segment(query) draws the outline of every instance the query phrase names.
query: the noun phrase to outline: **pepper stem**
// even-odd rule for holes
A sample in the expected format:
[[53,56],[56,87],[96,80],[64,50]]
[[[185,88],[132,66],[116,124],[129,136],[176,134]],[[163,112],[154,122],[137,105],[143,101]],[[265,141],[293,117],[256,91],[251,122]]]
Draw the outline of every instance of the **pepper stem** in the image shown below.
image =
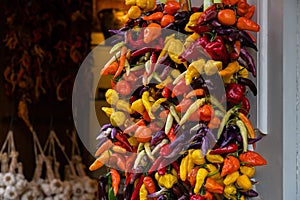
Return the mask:
[[213,5],[213,0],[204,0],[203,7],[204,5],[203,10],[204,11],[212,5]]

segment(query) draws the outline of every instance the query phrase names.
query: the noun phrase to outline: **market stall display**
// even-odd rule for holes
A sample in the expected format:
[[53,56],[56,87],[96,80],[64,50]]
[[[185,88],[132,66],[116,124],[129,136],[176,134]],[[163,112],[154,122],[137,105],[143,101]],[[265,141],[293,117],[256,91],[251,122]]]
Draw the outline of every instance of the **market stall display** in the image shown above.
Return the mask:
[[[188,9],[183,9],[185,2],[170,0],[157,4],[151,0],[125,0],[126,5],[130,5],[125,26],[119,30],[110,30],[117,35],[112,42],[112,57],[101,70],[101,76],[111,76],[111,88],[106,91],[106,100],[111,106],[101,108],[110,119],[110,123],[103,125],[97,138],[99,145],[95,153],[96,159],[89,170],[97,170],[105,165],[107,173],[99,178],[99,199],[181,199],[245,199],[258,196],[255,186],[257,182],[254,178],[256,167],[268,164],[266,160],[255,150],[256,144],[262,137],[259,131],[253,127],[250,117],[250,95],[256,96],[257,90],[253,80],[256,76],[256,66],[251,51],[257,51],[256,40],[252,33],[258,32],[261,27],[252,19],[256,6],[248,4],[246,0],[204,1],[203,6],[195,7],[185,5]],[[120,182],[125,178],[125,183]]]

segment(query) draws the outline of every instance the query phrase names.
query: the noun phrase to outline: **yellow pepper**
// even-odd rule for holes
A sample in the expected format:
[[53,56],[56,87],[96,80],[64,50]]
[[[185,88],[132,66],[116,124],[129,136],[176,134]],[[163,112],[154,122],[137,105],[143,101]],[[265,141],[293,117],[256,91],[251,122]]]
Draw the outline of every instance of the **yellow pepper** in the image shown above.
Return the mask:
[[148,114],[151,119],[155,119],[155,117],[152,113],[151,111],[152,103],[149,101],[150,95],[149,91],[145,91],[142,96],[142,101],[145,108],[148,113]]
[[190,35],[187,37],[185,42],[184,45],[185,48],[189,47],[191,44],[199,38],[200,38],[200,35],[198,33],[194,32],[194,33]]
[[159,186],[165,187],[167,189],[171,189],[175,183],[176,184],[178,181],[177,176],[172,175],[174,174],[169,174],[167,173],[163,175],[159,175],[158,173],[155,174],[155,178],[157,181]]
[[199,165],[201,165],[205,163],[205,160],[204,155],[203,155],[201,150],[199,149],[197,149],[193,151],[191,155],[192,160],[194,164]]
[[180,56],[185,49],[183,43],[178,39],[172,39],[168,48],[169,57],[176,63],[179,64],[183,63],[182,62],[178,57]]
[[204,182],[204,181],[208,174],[208,171],[204,168],[200,168],[197,172],[196,179],[196,183],[194,188],[194,192],[195,194],[199,193],[200,190]]
[[139,144],[136,138],[137,137],[131,137],[127,139],[129,140],[128,141],[130,145],[134,147],[138,147]]
[[142,115],[143,115],[143,114],[145,110],[145,109],[142,99],[137,99],[139,100],[134,101],[131,106],[131,108],[132,110],[137,112]]
[[161,89],[162,89],[168,84],[174,81],[173,80],[171,77],[172,76],[167,76],[167,78],[157,85],[156,84],[156,88]]
[[167,102],[167,98],[160,98],[154,102],[151,108],[152,110],[152,112],[156,112],[159,108],[161,105],[161,103],[165,102],[166,100]]
[[108,107],[102,107],[102,109],[109,118],[111,116],[113,112],[115,112],[114,108]]
[[204,59],[200,59],[196,61],[193,61],[188,67],[185,75],[186,85],[190,85],[190,84],[194,78],[197,78],[201,76],[199,75],[203,72],[204,64],[205,66],[205,61]]
[[130,104],[127,102],[123,100],[119,100],[116,102],[116,106],[117,110],[119,110],[127,112],[131,114],[132,112],[131,107],[130,109]]
[[194,13],[190,16],[189,21],[186,25],[185,27],[185,31],[190,32],[194,32],[189,28],[187,27],[190,26],[196,26],[197,24],[197,22],[199,18],[202,13],[203,12],[196,12]]
[[244,67],[242,66],[240,66],[240,69],[238,73],[238,76],[244,78],[248,78],[249,74],[248,70]]
[[234,183],[234,181],[235,183],[237,179],[240,175],[238,171],[236,171],[232,173],[227,175],[225,178],[223,182],[225,185],[230,185]]
[[216,166],[212,164],[206,164],[206,166],[205,166],[209,173],[209,175],[207,175],[218,182],[218,183],[223,185],[223,178],[220,173]]
[[217,154],[210,154],[210,150],[209,150],[206,155],[206,158],[209,162],[214,163],[223,163],[224,161],[224,159],[221,155]]
[[139,6],[131,6],[129,10],[128,11],[127,15],[129,19],[136,19],[140,17],[142,13],[141,8],[140,10]]
[[246,200],[245,196],[243,195],[238,199],[241,200]]
[[228,199],[232,200],[236,200],[237,188],[233,185],[226,185],[224,189],[224,196]]
[[147,200],[148,191],[147,190],[145,185],[143,183],[142,185],[139,192],[139,199],[142,200]]
[[215,74],[222,69],[222,62],[220,61],[209,60],[205,63],[204,67],[204,71],[206,75],[211,76]]
[[220,71],[219,73],[221,77],[228,77],[234,74],[235,73],[236,73],[240,70],[240,66],[238,62],[239,61],[236,61],[229,63],[226,68]]
[[116,103],[119,99],[118,93],[113,89],[108,89],[105,94],[106,100],[110,105],[115,105]]
[[255,172],[255,168],[252,166],[241,166],[240,168],[240,172],[243,174],[247,175],[250,179],[251,178],[254,176]]
[[136,4],[136,0],[125,0],[125,5],[135,5]]
[[250,190],[252,188],[252,184],[248,176],[244,174],[240,176],[239,176],[236,181],[238,187],[242,189],[244,191]]
[[194,167],[194,163],[191,154],[192,156],[192,154],[194,150],[192,149],[190,149],[187,156],[188,157],[188,161],[186,162],[188,162],[187,167],[187,176],[188,174]]
[[185,181],[187,177],[187,172],[188,174],[187,170],[188,162],[188,158],[187,156],[183,158],[182,158],[180,166],[180,179],[183,181]]
[[110,117],[110,121],[113,126],[115,127],[119,127],[123,125],[126,119],[126,117],[124,113],[119,111],[115,112],[113,112]]

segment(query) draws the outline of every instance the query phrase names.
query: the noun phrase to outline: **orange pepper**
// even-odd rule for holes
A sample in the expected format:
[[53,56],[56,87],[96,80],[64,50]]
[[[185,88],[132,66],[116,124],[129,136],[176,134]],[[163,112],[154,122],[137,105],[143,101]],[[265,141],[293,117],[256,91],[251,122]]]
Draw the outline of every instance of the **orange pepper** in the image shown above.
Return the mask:
[[172,15],[167,14],[163,16],[160,22],[161,27],[163,27],[163,28],[170,24],[171,23],[175,21],[174,16]]
[[115,74],[118,69],[119,66],[117,62],[115,61],[113,62],[101,70],[100,75],[111,75]]
[[114,169],[110,169],[110,171],[112,178],[112,185],[113,191],[115,196],[117,196],[118,191],[119,187],[120,179],[120,175],[118,171]]
[[239,160],[235,157],[231,155],[227,156],[224,160],[224,164],[221,171],[221,176],[224,177],[224,176],[232,173],[236,171],[240,168],[240,164]]
[[196,96],[204,96],[205,95],[205,91],[201,88],[193,90],[186,95],[185,98],[190,98]]
[[147,44],[156,39],[161,35],[161,26],[159,24],[155,23],[153,23],[153,22],[149,24],[144,30],[144,42]]
[[219,126],[221,122],[219,118],[219,117],[214,116],[210,121],[208,125],[208,126],[210,129],[214,129],[219,128]]
[[241,30],[247,30],[257,32],[260,30],[260,26],[255,22],[250,19],[249,19],[245,17],[239,17],[237,23],[237,28]]
[[[155,193],[156,192],[156,188],[155,184],[153,180],[150,176],[146,176],[145,178],[144,176],[143,182],[149,194]],[[152,198],[155,200],[158,198]]]
[[209,105],[206,104],[204,105],[203,106],[199,108],[198,113],[199,111],[200,120],[203,121],[207,122],[211,120],[214,115],[214,113],[213,108]]
[[234,25],[236,21],[236,17],[235,12],[231,9],[224,9],[219,11],[217,17],[219,21],[222,25],[229,26]]
[[248,151],[243,153],[239,156],[241,162],[247,163],[246,164],[246,165],[257,166],[266,165],[267,163],[267,162],[261,155],[256,152],[252,151]]
[[143,20],[147,20],[145,21],[149,20],[153,20],[158,21],[162,19],[164,15],[163,14],[162,12],[156,12],[148,16],[144,16],[143,19]]
[[222,3],[226,5],[231,5],[232,6],[238,3],[240,1],[238,0],[222,0]]
[[119,62],[119,66],[116,72],[115,73],[114,77],[113,77],[114,79],[118,77],[122,72],[125,66],[126,58],[127,50],[126,46],[122,46],[121,50],[121,54]]
[[193,102],[192,100],[188,98],[184,98],[175,108],[176,108],[176,111],[183,113],[186,111],[187,111],[187,110]]
[[215,180],[212,178],[208,177],[206,180],[206,181],[204,186],[207,191],[213,193],[219,194],[223,194],[224,188],[224,187]]
[[139,126],[136,131],[135,133],[135,137],[136,137],[138,142],[142,142],[144,143],[149,142],[152,138],[152,131],[151,129],[146,127],[147,126]]
[[188,180],[192,187],[195,187],[196,181],[196,176],[199,169],[199,167],[197,167],[193,168],[189,173],[188,171]]
[[174,15],[181,7],[180,3],[176,1],[167,1],[165,4],[164,9],[164,13],[171,14],[169,15]]

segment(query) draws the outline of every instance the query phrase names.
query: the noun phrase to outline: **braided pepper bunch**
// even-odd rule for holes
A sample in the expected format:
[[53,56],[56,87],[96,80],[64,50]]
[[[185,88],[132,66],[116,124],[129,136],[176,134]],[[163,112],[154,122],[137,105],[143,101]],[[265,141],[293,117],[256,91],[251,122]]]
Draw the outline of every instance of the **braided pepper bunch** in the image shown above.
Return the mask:
[[252,80],[256,77],[256,66],[250,51],[257,51],[255,36],[250,32],[259,32],[259,25],[251,20],[256,7],[248,4],[246,0],[225,0],[206,6],[194,7],[172,0],[157,4],[152,1],[126,1],[126,5],[131,5],[131,9],[138,7],[141,12],[132,12],[137,15],[133,17],[128,11],[128,20],[121,30],[111,30],[115,35],[110,53],[114,54],[101,71],[101,76],[110,76],[112,88],[106,91],[105,96],[109,107],[101,107],[111,123],[103,125],[97,138],[99,145],[95,154],[97,158],[90,168],[91,172],[105,166],[108,173],[99,177],[99,199],[155,199],[159,200],[170,199],[212,200],[217,199],[245,199],[258,196],[254,185],[258,182],[254,179],[256,167],[268,164],[266,160],[255,150],[256,144],[262,137],[259,131],[254,129],[249,118],[250,104],[247,96],[256,95],[257,91],[255,84]]

